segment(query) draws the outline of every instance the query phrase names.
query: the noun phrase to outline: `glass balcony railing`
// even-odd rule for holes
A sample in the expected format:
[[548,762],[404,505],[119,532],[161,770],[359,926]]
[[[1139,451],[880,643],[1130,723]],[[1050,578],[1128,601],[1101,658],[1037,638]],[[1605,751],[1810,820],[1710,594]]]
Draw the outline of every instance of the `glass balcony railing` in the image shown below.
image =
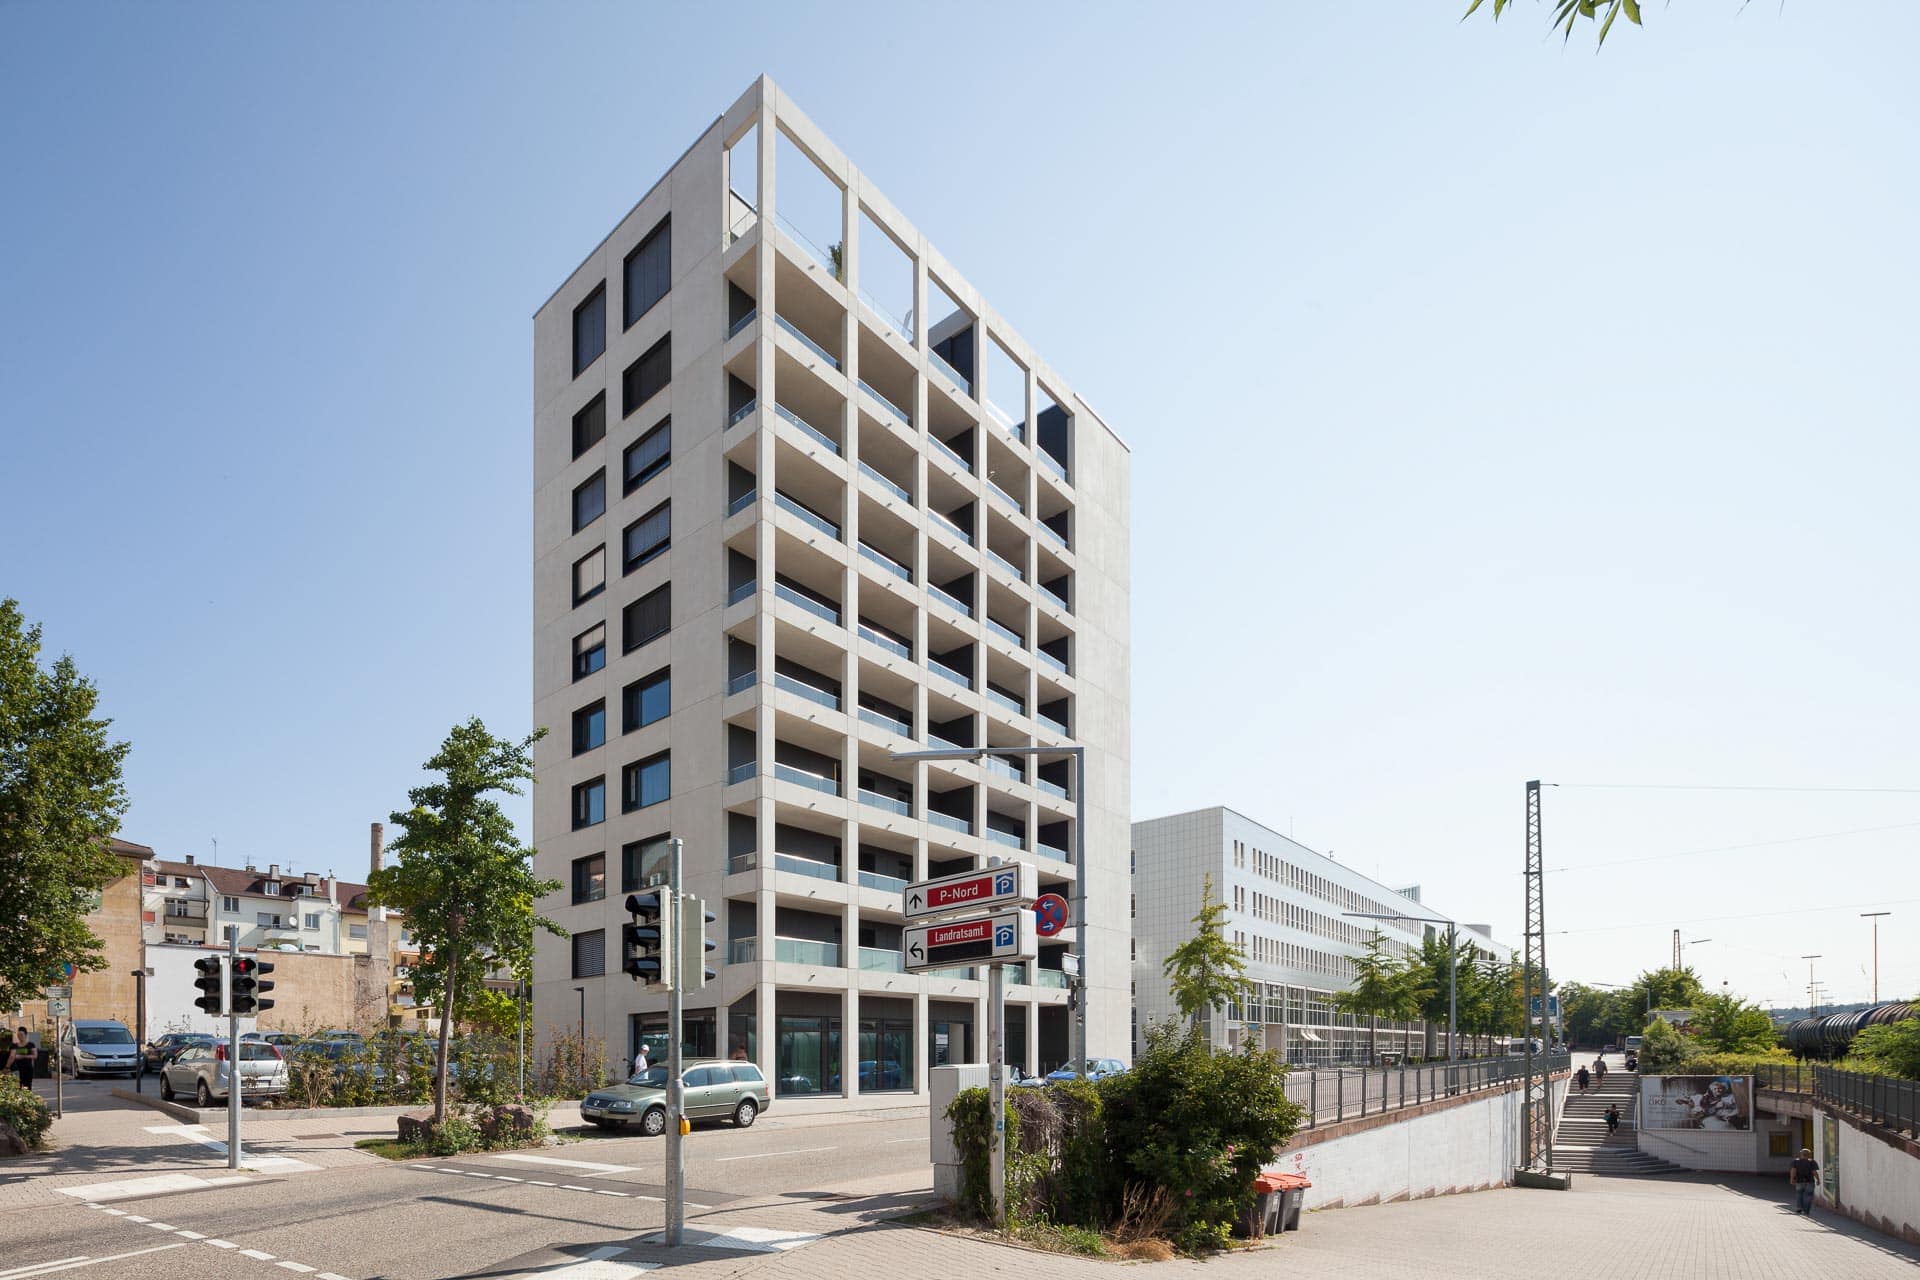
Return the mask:
[[752,507],[757,500],[757,490],[749,490],[730,502],[727,508],[727,515],[732,516]]
[[1043,448],[1036,452],[1044,468],[1063,482],[1071,483],[1067,467]]
[[1028,985],[1027,965],[1023,964],[1007,964],[1000,966],[1005,981],[1008,985]]
[[1037,853],[1044,857],[1064,863],[1071,863],[1070,853],[1065,849],[1042,842],[1037,842],[1035,848]]
[[1070,798],[1067,787],[1044,778],[1036,778],[1034,785],[1041,791],[1060,799],[1065,800]]
[[893,417],[904,426],[910,426],[910,419],[907,412],[864,380],[860,380],[859,384],[864,391]]
[[858,796],[860,803],[904,816],[911,816],[911,805],[910,801],[860,787]]
[[1037,656],[1042,664],[1055,670],[1062,674],[1071,674],[1068,664],[1064,660],[1045,650],[1037,650]]
[[863,623],[858,630],[859,635],[882,648],[903,658],[911,659],[912,655],[910,646],[882,633]]
[[821,251],[819,247],[785,216],[776,212],[775,218],[776,224],[792,241],[806,252],[836,280],[841,278],[840,268],[836,265],[831,256]]
[[926,816],[928,821],[934,825],[971,835],[974,826],[970,820],[935,811],[929,811]]
[[986,484],[990,491],[1017,511],[1024,513],[1024,505],[1022,501],[989,479]]
[[774,766],[774,776],[778,779],[831,795],[839,796],[839,784],[836,779],[817,774],[799,767],[777,762]]
[[776,852],[774,862],[777,870],[824,880],[837,881],[840,877],[839,868],[835,865],[808,858]]
[[743,692],[753,687],[757,679],[757,671],[745,671],[729,679],[725,687],[726,693],[730,695]]
[[863,721],[896,733],[904,737],[912,737],[911,724],[906,720],[897,718],[886,712],[873,708],[863,706],[858,709],[858,718]]
[[757,767],[757,762],[750,761],[732,767],[728,770],[727,781],[729,785],[749,781],[756,777]]
[[775,960],[782,962],[806,964],[824,967],[841,967],[841,944],[788,938],[775,938]]
[[977,977],[974,968],[970,966],[957,966],[923,971],[929,977],[959,980],[973,980]]
[[1017,440],[1025,440],[1023,422],[988,398],[985,403],[990,415],[998,422]]
[[1025,715],[1025,704],[1019,699],[998,690],[989,685],[986,690],[987,697],[995,704],[1016,715]]
[[930,747],[948,750],[961,750],[968,749],[958,743],[930,731],[927,735],[927,742]]
[[1040,532],[1045,539],[1055,544],[1062,549],[1071,550],[1069,540],[1062,534],[1046,523],[1040,522],[1038,526]]
[[930,508],[928,513],[936,525],[943,528],[969,546],[973,545],[974,537],[952,519],[941,513]]
[[982,757],[981,763],[987,771],[1015,781],[1025,782],[1025,775],[1020,767],[1004,756],[989,755]]
[[782,583],[776,583],[775,590],[776,597],[822,619],[837,625],[841,624],[841,612],[834,606],[824,603],[793,589]]
[[1040,594],[1064,611],[1072,612],[1066,597],[1053,589],[1043,584],[1039,584],[1037,588]]
[[872,561],[896,576],[910,583],[914,580],[911,571],[905,564],[861,541],[859,545],[859,553],[867,559]]
[[747,209],[736,218],[729,228],[727,243],[730,245],[742,238],[755,226],[758,220],[757,210]]
[[899,317],[880,303],[865,289],[860,289],[859,294],[861,302],[884,327],[892,332],[910,346],[914,341],[912,324]]
[[836,711],[842,709],[842,698],[828,690],[791,676],[775,672],[774,683],[776,688],[786,691],[807,700]]
[[1034,717],[1038,722],[1063,736],[1069,736],[1069,730],[1066,723],[1044,712],[1036,712]]
[[737,874],[755,870],[759,866],[757,852],[750,851],[731,855],[728,861],[728,870],[730,874]]
[[726,963],[732,964],[755,963],[757,955],[757,937],[729,939]]
[[1033,985],[1041,987],[1059,989],[1067,989],[1069,985],[1067,975],[1060,970],[1044,968],[1038,968],[1033,975],[1034,980]]
[[1024,849],[1025,845],[1023,836],[989,826],[985,832],[988,839],[993,842],[1015,849]]
[[970,677],[936,659],[928,658],[927,663],[928,668],[942,676],[969,689],[973,688],[973,681]]
[[1019,581],[1025,581],[1025,574],[1023,569],[1012,561],[989,548],[985,551],[988,560]]
[[866,971],[903,972],[904,968],[902,953],[897,949],[867,947],[863,946],[858,948],[859,969]]
[[806,334],[785,317],[776,313],[775,320],[778,325],[814,354],[824,360],[835,370],[840,370],[840,361],[822,346]]
[[803,522],[838,541],[841,537],[840,525],[785,494],[776,492],[775,505]]
[[753,413],[757,408],[757,400],[749,400],[731,413],[729,419],[729,426],[738,424]]
[[729,326],[726,337],[730,339],[742,332],[757,319],[757,310],[749,310]]
[[929,362],[933,369],[941,374],[967,394],[971,395],[972,383],[965,377],[944,358],[936,352],[929,351]]
[[1024,648],[1024,637],[1019,633],[988,616],[985,621],[989,630],[1017,648]]
[[951,608],[970,618],[973,616],[973,608],[966,603],[939,586],[929,583],[926,588],[932,597]]
[[970,461],[937,437],[927,437],[937,453],[942,454],[970,475],[973,471],[973,465]]
[[885,489],[903,501],[911,504],[912,500],[910,492],[903,486],[898,484],[862,459],[858,465],[861,473],[874,480]]
[[727,605],[737,604],[752,597],[757,590],[757,582],[750,580],[730,589],[727,598]]
[[832,438],[815,427],[789,408],[776,402],[774,408],[776,414],[796,427],[804,434],[836,455],[841,454],[841,446]]
[[910,882],[907,878],[891,876],[876,872],[862,870],[859,874],[859,883],[863,887],[894,893],[903,893]]

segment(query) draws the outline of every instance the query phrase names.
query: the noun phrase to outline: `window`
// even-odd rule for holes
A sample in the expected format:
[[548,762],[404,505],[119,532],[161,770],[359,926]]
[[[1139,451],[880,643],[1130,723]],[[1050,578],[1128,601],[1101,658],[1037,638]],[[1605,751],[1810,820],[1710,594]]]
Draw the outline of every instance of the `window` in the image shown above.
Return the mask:
[[606,580],[605,565],[605,549],[604,544],[574,563],[573,570],[573,602],[576,606],[597,595],[604,589]]
[[281,926],[283,920],[279,914],[268,912],[256,912],[256,922],[258,927],[267,928],[277,928]]
[[221,907],[222,911],[230,913],[236,913],[240,910],[239,903],[239,899],[235,896],[223,896],[221,899]]
[[624,572],[629,573],[668,549],[670,545],[670,500],[661,504],[626,528],[623,535]]
[[268,881],[264,886],[263,892],[268,895],[273,896],[278,896],[281,892],[281,884],[276,881]]
[[572,498],[573,533],[581,531],[603,515],[606,509],[606,478],[604,469],[595,472],[593,476],[574,489]]
[[183,888],[189,887],[189,883],[186,877],[177,875],[174,879],[174,887]]
[[604,284],[596,287],[573,311],[573,373],[576,377],[593,363],[604,351],[606,338]]
[[667,799],[670,792],[670,768],[669,753],[664,752],[624,766],[622,773],[622,811],[630,811],[651,806]]
[[665,718],[670,712],[670,668],[664,668],[628,686],[623,690],[623,734]]
[[601,778],[575,785],[572,792],[572,825],[575,830],[601,823],[605,818],[605,779]]
[[579,978],[602,976],[605,972],[605,930],[594,930],[574,933],[572,940],[572,977]]
[[600,392],[588,404],[574,415],[572,435],[573,455],[576,459],[604,438],[606,425],[605,394]]
[[630,652],[665,634],[670,629],[671,599],[671,584],[667,583],[623,607],[622,616],[623,652]]
[[574,638],[573,647],[573,679],[577,681],[603,668],[606,660],[605,623],[596,625]]
[[670,335],[653,346],[624,371],[622,379],[623,405],[623,416],[630,415],[641,405],[667,386],[670,379]]
[[629,328],[670,290],[671,227],[669,218],[653,229],[627,257],[624,264],[624,324]]
[[670,419],[664,419],[628,447],[623,454],[624,492],[630,494],[644,483],[665,470],[670,464]]
[[763,1083],[763,1078],[756,1066],[744,1063],[732,1063],[728,1068],[733,1082],[738,1083],[756,1084]]
[[572,717],[572,732],[573,754],[577,755],[603,745],[606,727],[605,700],[601,699],[575,711]]
[[303,928],[312,931],[317,931],[320,927],[320,917],[319,913],[305,913],[303,920]]
[[604,852],[576,859],[572,862],[572,902],[576,904],[603,900],[606,895],[606,858]]
[[670,836],[664,833],[623,845],[621,853],[622,867],[622,892],[633,892],[644,888],[650,872],[664,877],[669,849]]
[[223,927],[222,934],[223,934],[222,941],[232,941],[237,937],[239,929],[237,925],[230,924]]

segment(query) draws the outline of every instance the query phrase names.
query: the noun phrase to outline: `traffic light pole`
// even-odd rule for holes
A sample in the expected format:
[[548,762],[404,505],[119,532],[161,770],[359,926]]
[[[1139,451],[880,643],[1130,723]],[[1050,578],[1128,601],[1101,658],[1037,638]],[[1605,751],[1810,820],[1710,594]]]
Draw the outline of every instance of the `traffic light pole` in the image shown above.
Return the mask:
[[[668,1053],[666,1181],[667,1200],[664,1241],[668,1247],[682,1244],[685,1204],[685,1153],[683,1136],[687,1127],[683,1112],[682,1013],[683,966],[663,954],[662,964],[671,964],[668,1013]],[[669,887],[670,901],[662,906],[672,913],[671,946],[680,947],[683,840],[675,836],[670,842]]]
[[241,1166],[242,1146],[241,1123],[240,1034],[238,1026],[238,1015],[234,1011],[231,993],[233,975],[239,956],[237,930],[229,936],[227,971],[227,1008],[229,1024],[228,1047],[228,1168],[238,1170]]

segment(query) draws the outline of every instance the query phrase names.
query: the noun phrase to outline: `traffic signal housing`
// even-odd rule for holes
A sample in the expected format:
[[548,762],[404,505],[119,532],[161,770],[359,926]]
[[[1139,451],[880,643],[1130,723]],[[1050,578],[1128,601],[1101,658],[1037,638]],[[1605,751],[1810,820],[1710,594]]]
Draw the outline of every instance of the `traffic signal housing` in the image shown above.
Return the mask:
[[715,913],[707,909],[701,899],[688,895],[682,895],[680,922],[682,931],[679,958],[682,992],[702,990],[707,982],[718,979],[716,971],[706,965],[707,954],[717,949],[717,943],[707,936],[706,926],[717,921]]
[[233,960],[229,1000],[231,1016],[241,1017],[254,1016],[273,1007],[275,1002],[264,994],[273,989],[275,984],[264,976],[273,972],[275,967],[271,962],[262,961],[252,957],[238,957]]
[[194,1000],[195,1007],[205,1013],[215,1017],[225,1016],[226,986],[224,959],[219,956],[206,956],[194,961],[194,967],[198,974],[193,985],[203,993]]
[[622,970],[632,978],[650,984],[669,985],[673,978],[674,944],[670,893],[663,889],[628,895],[626,905],[633,921],[622,928]]

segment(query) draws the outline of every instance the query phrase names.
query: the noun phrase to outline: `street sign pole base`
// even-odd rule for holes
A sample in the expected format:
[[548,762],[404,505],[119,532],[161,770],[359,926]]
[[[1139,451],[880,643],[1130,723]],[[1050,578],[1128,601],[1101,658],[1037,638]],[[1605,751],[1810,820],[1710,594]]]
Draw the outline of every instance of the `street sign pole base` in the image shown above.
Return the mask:
[[1523,1168],[1514,1170],[1513,1185],[1517,1187],[1560,1190],[1570,1189],[1572,1178],[1570,1173],[1558,1173]]

